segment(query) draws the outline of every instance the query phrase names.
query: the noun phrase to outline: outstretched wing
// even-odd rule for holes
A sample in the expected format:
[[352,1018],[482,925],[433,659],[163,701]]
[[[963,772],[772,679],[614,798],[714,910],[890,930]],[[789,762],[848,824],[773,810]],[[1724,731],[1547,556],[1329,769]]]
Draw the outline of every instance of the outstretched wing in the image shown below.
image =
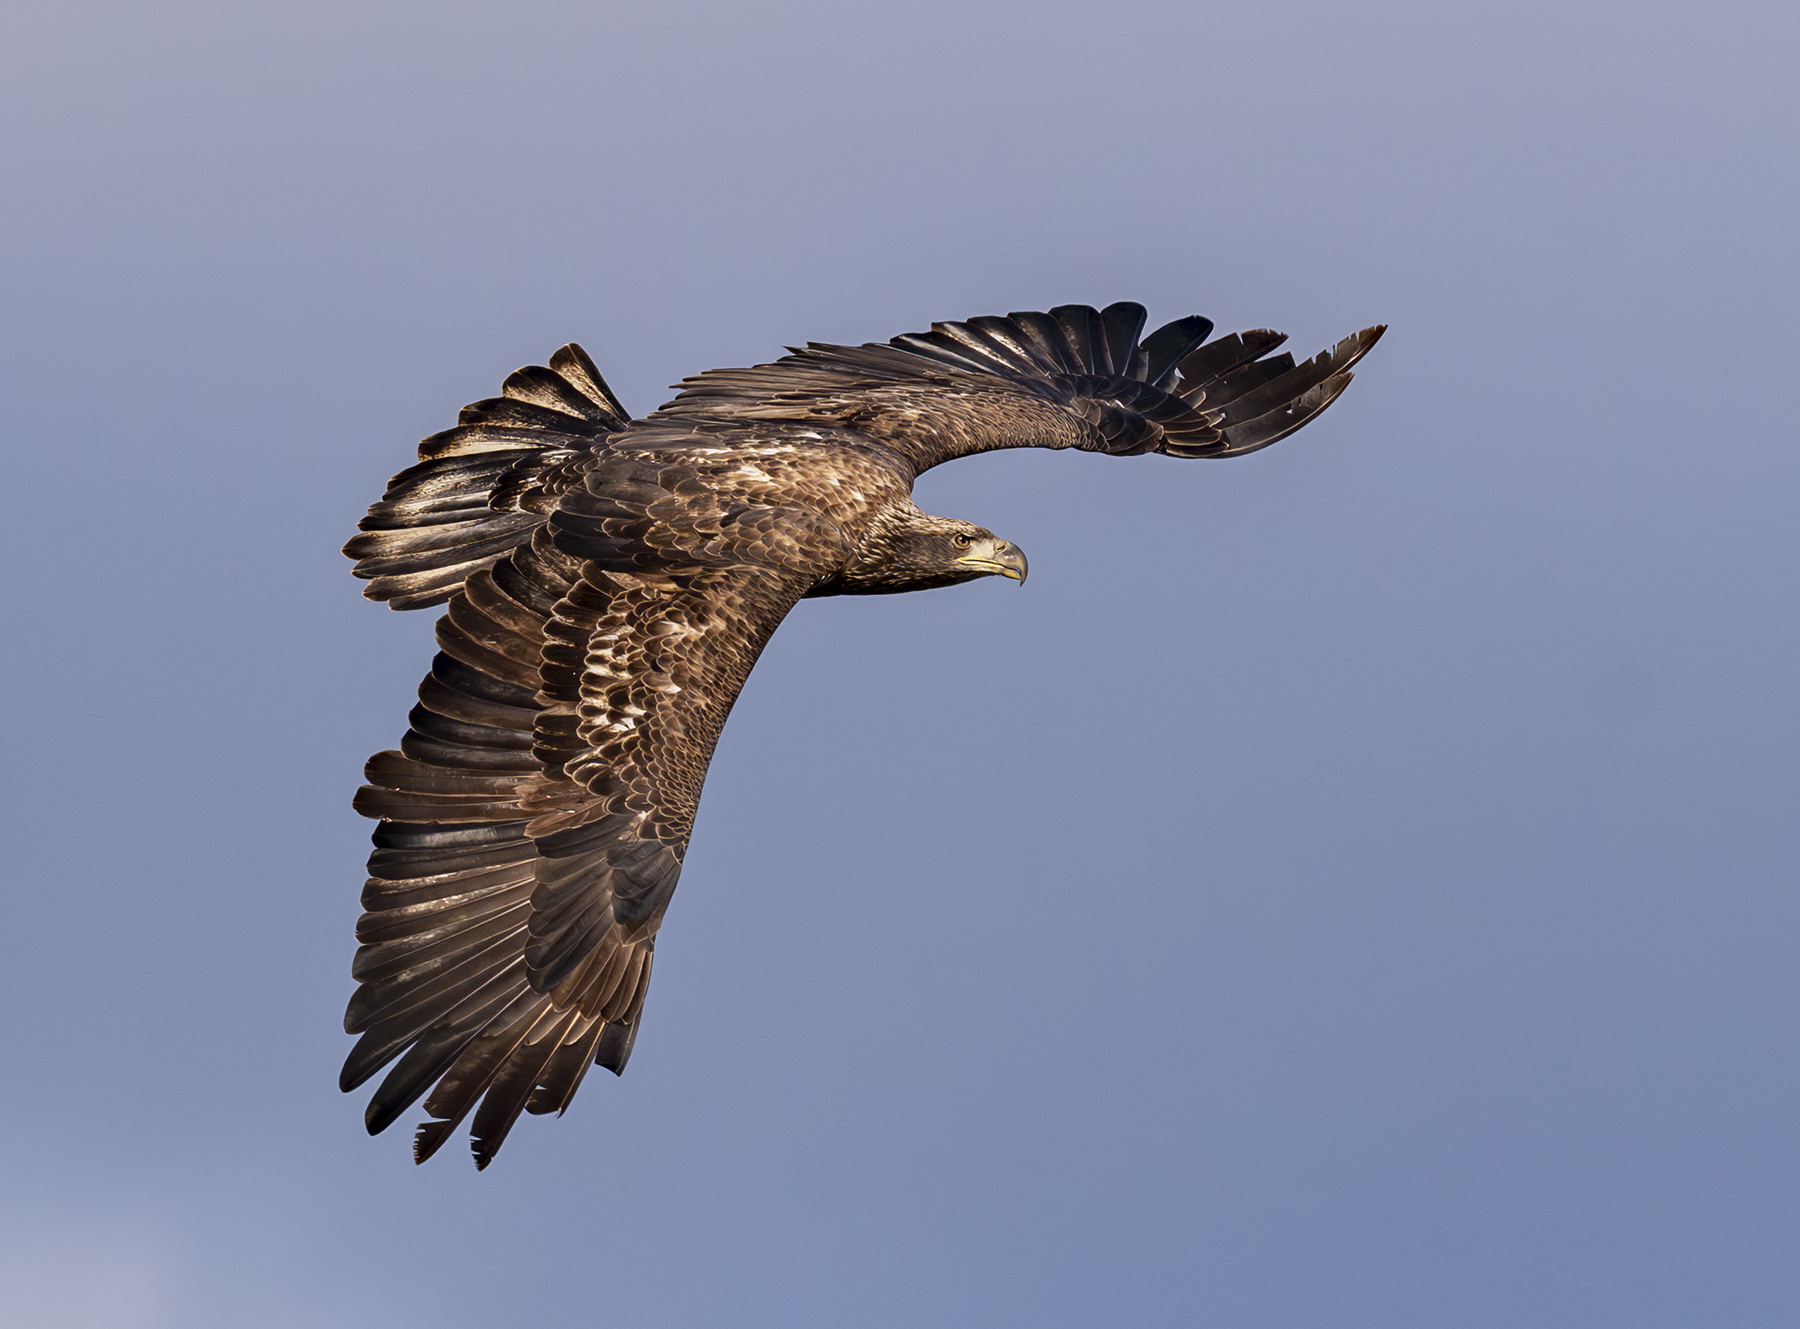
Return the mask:
[[1350,368],[1386,330],[1373,326],[1298,366],[1286,353],[1271,355],[1286,337],[1262,329],[1207,341],[1213,324],[1198,315],[1178,320],[1139,340],[1146,314],[1142,306],[1124,301],[1101,310],[1081,305],[933,325],[932,331],[859,347],[813,344],[769,365],[707,373],[684,381],[684,391],[650,420],[698,417],[827,422],[857,429],[884,442],[907,459],[915,474],[955,457],[1007,447],[1077,448],[1125,456],[1154,451],[1177,457],[1226,457],[1255,451],[1298,429],[1328,406],[1351,382]]
[[[421,1162],[435,1152],[472,1110],[476,1162],[490,1162],[521,1112],[562,1111],[591,1063],[622,1071],[636,1036],[658,927],[677,881],[708,763],[728,713],[764,644],[816,574],[741,559],[762,547],[745,535],[780,525],[771,515],[739,512],[737,539],[713,539],[705,564],[674,548],[648,558],[641,549],[597,561],[559,549],[547,528],[455,591],[437,632],[441,647],[400,750],[372,758],[358,808],[382,820],[370,866],[347,1030],[362,1035],[341,1076],[350,1090],[399,1056],[368,1106],[370,1132],[382,1130],[429,1090],[414,1153]],[[576,543],[649,520],[626,480],[629,459],[609,459],[566,539]],[[712,507],[704,496],[688,507],[703,518]]]
[[400,610],[444,604],[468,577],[521,545],[545,520],[557,497],[571,486],[595,445],[627,426],[628,417],[585,352],[572,343],[552,355],[549,366],[524,367],[507,378],[500,396],[463,407],[456,427],[428,437],[419,445],[419,463],[393,477],[381,501],[373,505],[343,552],[358,561],[353,574],[369,581],[364,594]]
[[439,651],[400,749],[372,757],[356,807],[382,822],[375,833],[353,974],[361,982],[346,1011],[346,1031],[362,1035],[343,1067],[341,1086],[353,1090],[398,1057],[366,1109],[370,1133],[381,1132],[430,1089],[430,1122],[421,1127],[414,1152],[421,1161],[435,1151],[477,1101],[477,1162],[485,1166],[521,1110],[554,1111],[564,1107],[594,1060],[620,1071],[628,1057],[650,968],[650,947],[630,947],[613,975],[555,996],[532,989],[524,956],[538,861],[525,799],[543,792],[540,765],[532,753],[543,628],[554,605],[580,575],[577,561],[559,553],[541,530],[527,545],[470,577],[438,624]]
[[664,574],[611,573],[591,567],[561,603],[548,630],[535,751],[552,789],[531,829],[541,856],[526,955],[534,986],[549,992],[589,965],[611,935],[626,943],[653,937],[679,876],[707,767],[726,718],[764,645],[813,579],[749,565]]
[[543,649],[535,755],[560,791],[531,827],[541,857],[527,955],[534,985],[547,991],[570,979],[611,934],[632,940],[653,935],[675,886],[710,758],[727,716],[760,653],[784,617],[823,573],[835,569],[851,550],[841,526],[823,510],[782,505],[802,492],[789,478],[768,473],[783,446],[779,426],[762,426],[697,456],[620,448],[599,462],[559,506],[549,529],[558,550],[581,560],[582,575],[554,609]]

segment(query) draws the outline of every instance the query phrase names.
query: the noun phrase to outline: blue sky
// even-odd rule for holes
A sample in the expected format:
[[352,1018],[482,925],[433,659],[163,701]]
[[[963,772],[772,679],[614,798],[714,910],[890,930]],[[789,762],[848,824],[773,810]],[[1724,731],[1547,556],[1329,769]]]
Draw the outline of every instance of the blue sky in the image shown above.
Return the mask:
[[[114,1329],[446,1329],[512,1320],[609,1326],[1789,1326],[1797,1316],[1795,791],[1800,783],[1793,389],[1796,17],[1788,5],[1486,5],[163,4],[14,7],[0,51],[0,385],[10,469],[10,870],[0,1280],[20,1324]],[[1032,581],[800,607],[766,654],[720,746],[629,1075],[590,1079],[566,1119],[525,1121],[484,1175],[454,1149],[414,1170],[403,1129],[371,1141],[335,1081],[367,827],[348,807],[364,758],[395,742],[429,655],[430,621],[363,602],[336,548],[418,439],[566,340],[581,340],[636,412],[683,374],[770,358],[791,342],[877,340],[945,318],[1113,299],[1291,332],[1302,355],[1376,320],[1393,328],[1328,415],[1270,451],[1222,464],[1007,452],[946,466],[920,483],[921,506],[988,525],[1030,552]]]

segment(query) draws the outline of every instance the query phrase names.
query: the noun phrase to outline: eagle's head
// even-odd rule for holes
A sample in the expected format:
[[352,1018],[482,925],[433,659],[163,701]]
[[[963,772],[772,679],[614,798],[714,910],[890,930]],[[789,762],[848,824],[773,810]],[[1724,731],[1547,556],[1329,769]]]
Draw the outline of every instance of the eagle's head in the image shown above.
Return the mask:
[[991,575],[1001,575],[1023,583],[1029,570],[1026,558],[1015,545],[970,522],[915,513],[906,514],[906,519],[877,527],[858,556],[827,586],[820,586],[814,594],[871,594],[894,593],[952,585]]

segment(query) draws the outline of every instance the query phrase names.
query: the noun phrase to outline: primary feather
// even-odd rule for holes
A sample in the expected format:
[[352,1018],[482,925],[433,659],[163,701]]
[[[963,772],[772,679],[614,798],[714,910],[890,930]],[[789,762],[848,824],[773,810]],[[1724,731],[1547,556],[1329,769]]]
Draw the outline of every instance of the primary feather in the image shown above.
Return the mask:
[[356,808],[377,819],[346,1030],[360,1037],[342,1072],[349,1091],[390,1065],[365,1114],[373,1134],[426,1098],[414,1156],[429,1158],[471,1112],[474,1159],[485,1168],[521,1114],[564,1111],[591,1064],[622,1073],[638,1032],[659,927],[677,882],[710,757],[731,708],[765,644],[800,597],[918,590],[995,574],[1024,578],[1023,555],[982,528],[921,513],[909,497],[917,475],[947,460],[1006,447],[1074,448],[1117,455],[1234,456],[1277,442],[1333,402],[1383,328],[1371,328],[1297,366],[1267,330],[1215,338],[1206,318],[1182,318],[1142,338],[1143,307],[1127,303],[973,319],[858,347],[812,344],[770,364],[702,373],[652,416],[631,420],[585,353],[572,345],[506,379],[501,396],[465,407],[456,427],[426,439],[345,548],[369,596],[401,609],[443,605],[436,656],[399,749],[372,757]]

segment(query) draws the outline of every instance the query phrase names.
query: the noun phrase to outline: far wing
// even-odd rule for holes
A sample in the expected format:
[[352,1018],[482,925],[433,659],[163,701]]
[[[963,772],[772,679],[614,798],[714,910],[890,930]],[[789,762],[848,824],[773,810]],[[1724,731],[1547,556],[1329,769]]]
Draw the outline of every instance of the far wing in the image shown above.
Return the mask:
[[1170,323],[1139,341],[1146,314],[1142,306],[1124,302],[1099,310],[1080,305],[934,325],[931,331],[858,347],[813,344],[769,365],[707,373],[685,381],[683,392],[650,420],[696,417],[826,423],[858,429],[906,456],[915,474],[955,457],[1007,447],[1076,448],[1124,456],[1153,451],[1176,457],[1225,457],[1257,450],[1295,431],[1335,400],[1351,380],[1350,368],[1386,330],[1373,326],[1298,366],[1288,354],[1271,354],[1286,338],[1263,329],[1206,341],[1214,325],[1197,315]]

